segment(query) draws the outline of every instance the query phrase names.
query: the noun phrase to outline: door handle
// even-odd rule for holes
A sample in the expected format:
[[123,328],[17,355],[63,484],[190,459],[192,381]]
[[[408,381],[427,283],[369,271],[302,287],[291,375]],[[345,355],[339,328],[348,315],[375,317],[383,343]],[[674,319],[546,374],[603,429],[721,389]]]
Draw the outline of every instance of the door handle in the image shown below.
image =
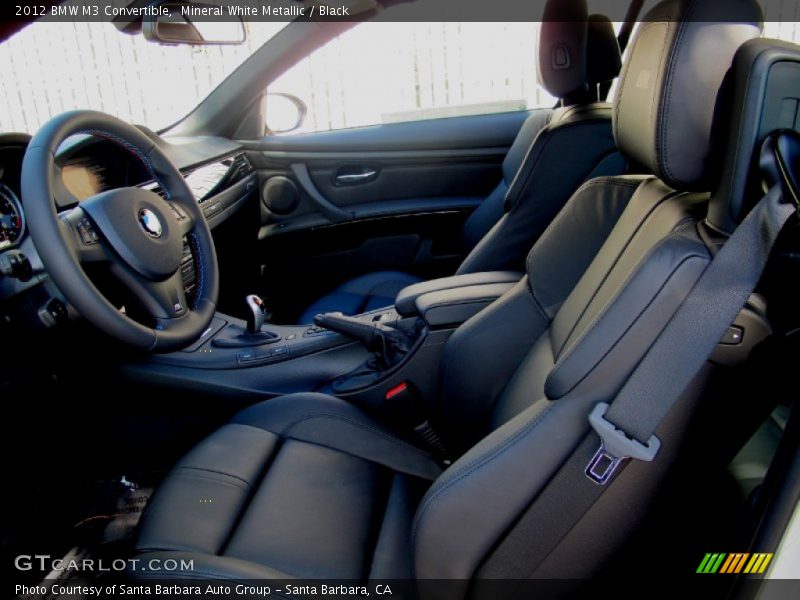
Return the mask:
[[378,171],[372,170],[361,173],[347,174],[338,175],[336,178],[336,182],[342,184],[351,184],[358,183],[363,181],[368,180],[376,175]]
[[368,166],[360,167],[345,167],[341,168],[334,178],[334,185],[352,185],[366,183],[372,181],[378,177],[378,169]]

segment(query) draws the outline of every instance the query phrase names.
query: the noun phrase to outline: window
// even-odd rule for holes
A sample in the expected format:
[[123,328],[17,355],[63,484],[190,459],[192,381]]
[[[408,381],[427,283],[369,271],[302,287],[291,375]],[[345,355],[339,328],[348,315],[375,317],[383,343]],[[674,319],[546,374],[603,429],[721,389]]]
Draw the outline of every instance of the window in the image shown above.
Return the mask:
[[0,46],[0,131],[18,131],[34,133],[52,116],[71,109],[92,109],[107,112],[127,121],[144,124],[155,130],[169,126],[189,112],[229,74],[287,23],[247,22],[248,36],[244,44],[232,46],[167,46],[149,42],[141,35],[126,35],[109,22],[58,23],[41,20],[29,25]]
[[538,83],[536,69],[539,23],[409,23],[368,22],[354,27],[305,58],[270,85],[268,92],[291,94],[303,100],[308,106],[307,118],[298,132],[322,131],[388,123],[455,116],[523,110],[529,108],[554,106],[555,100]]

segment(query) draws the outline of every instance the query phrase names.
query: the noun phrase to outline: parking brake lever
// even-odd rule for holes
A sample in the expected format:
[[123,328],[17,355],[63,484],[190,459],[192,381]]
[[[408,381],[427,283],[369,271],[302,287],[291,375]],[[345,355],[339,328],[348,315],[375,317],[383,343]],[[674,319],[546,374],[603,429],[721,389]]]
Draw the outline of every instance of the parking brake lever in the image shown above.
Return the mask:
[[313,320],[316,325],[361,342],[366,348],[377,355],[383,367],[388,367],[394,364],[408,352],[411,346],[411,341],[405,333],[381,322],[370,322],[347,316],[339,312],[317,314]]

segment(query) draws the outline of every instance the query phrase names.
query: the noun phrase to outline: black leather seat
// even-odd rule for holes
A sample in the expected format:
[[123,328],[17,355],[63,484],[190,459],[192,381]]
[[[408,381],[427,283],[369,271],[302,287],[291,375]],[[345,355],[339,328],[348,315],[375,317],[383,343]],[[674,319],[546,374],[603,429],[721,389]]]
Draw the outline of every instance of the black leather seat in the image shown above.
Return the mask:
[[[607,18],[588,14],[585,0],[560,0],[550,3],[548,21],[542,23],[539,59],[539,76],[542,86],[561,100],[562,106],[555,110],[536,111],[525,121],[502,165],[502,180],[465,223],[462,233],[463,246],[467,255],[456,274],[506,270],[522,271],[525,256],[532,245],[569,198],[581,184],[595,177],[620,174],[626,171],[626,160],[615,149],[611,126],[611,105],[597,102],[598,86],[616,79],[622,62],[613,26]],[[417,276],[395,271],[385,271],[366,274],[349,281],[313,303],[301,315],[298,322],[311,323],[316,314],[332,311],[354,314],[391,306],[400,290],[421,280]],[[567,67],[560,65],[557,54],[566,50],[571,56]]]
[[191,554],[197,570],[210,577],[239,577],[253,579],[287,577],[347,579],[410,577],[412,572],[409,532],[416,507],[423,495],[443,469],[432,457],[346,402],[320,394],[298,394],[279,398],[243,411],[184,458],[163,483],[142,524],[137,547],[142,552],[165,551]]
[[[429,407],[432,420],[455,462],[446,467],[412,442],[407,435],[367,416],[361,409],[335,397],[296,393],[248,408],[190,453],[163,482],[143,515],[136,547],[144,558],[191,558],[195,564],[191,576],[253,579],[289,576],[354,579],[403,578],[470,580],[483,578],[582,577],[590,575],[629,534],[633,524],[631,502],[635,496],[638,508],[655,494],[674,457],[702,387],[693,385],[657,432],[663,447],[654,463],[633,462],[546,557],[512,563],[500,559],[522,513],[536,502],[549,482],[590,430],[587,416],[595,404],[612,399],[710,262],[711,254],[699,230],[715,180],[710,140],[717,93],[738,45],[759,34],[760,9],[751,0],[719,0],[726,13],[753,23],[714,22],[708,7],[714,4],[668,0],[655,8],[634,39],[615,102],[615,134],[622,151],[657,174],[597,179],[580,188],[534,247],[527,260],[527,275],[514,289],[456,330],[446,344],[441,371],[441,392]],[[689,6],[695,20],[677,23]],[[535,548],[537,535],[524,538]]]

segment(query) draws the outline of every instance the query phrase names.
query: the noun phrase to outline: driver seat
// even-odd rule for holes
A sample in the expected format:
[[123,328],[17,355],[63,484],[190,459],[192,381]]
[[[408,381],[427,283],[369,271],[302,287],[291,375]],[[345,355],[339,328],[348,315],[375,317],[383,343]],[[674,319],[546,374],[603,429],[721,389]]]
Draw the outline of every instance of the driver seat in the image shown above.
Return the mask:
[[[509,564],[498,559],[520,519],[591,430],[587,416],[595,404],[612,400],[709,263],[712,255],[697,228],[706,215],[709,193],[715,183],[710,154],[712,122],[718,90],[740,44],[760,34],[760,10],[754,0],[719,0],[701,3],[667,0],[653,9],[634,39],[615,102],[614,132],[621,151],[657,175],[603,178],[583,186],[532,249],[527,261],[527,275],[511,291],[460,327],[447,342],[442,360],[440,396],[429,407],[431,419],[454,461],[448,466],[400,432],[341,399],[317,393],[292,394],[257,404],[241,412],[182,459],[157,490],[142,517],[136,547],[145,566],[150,558],[193,559],[193,571],[176,575],[220,579],[318,578],[358,580],[384,579],[569,578],[589,576],[623,542],[633,526],[629,502],[651,498],[670,465],[703,384],[692,385],[657,432],[663,448],[653,463],[633,462],[546,557]],[[614,213],[621,213],[615,226],[598,226]],[[164,577],[164,572],[136,571],[133,575]],[[720,7],[728,21],[712,22]],[[691,20],[684,20],[686,10],[695,10]],[[536,535],[524,538],[537,545]]]

